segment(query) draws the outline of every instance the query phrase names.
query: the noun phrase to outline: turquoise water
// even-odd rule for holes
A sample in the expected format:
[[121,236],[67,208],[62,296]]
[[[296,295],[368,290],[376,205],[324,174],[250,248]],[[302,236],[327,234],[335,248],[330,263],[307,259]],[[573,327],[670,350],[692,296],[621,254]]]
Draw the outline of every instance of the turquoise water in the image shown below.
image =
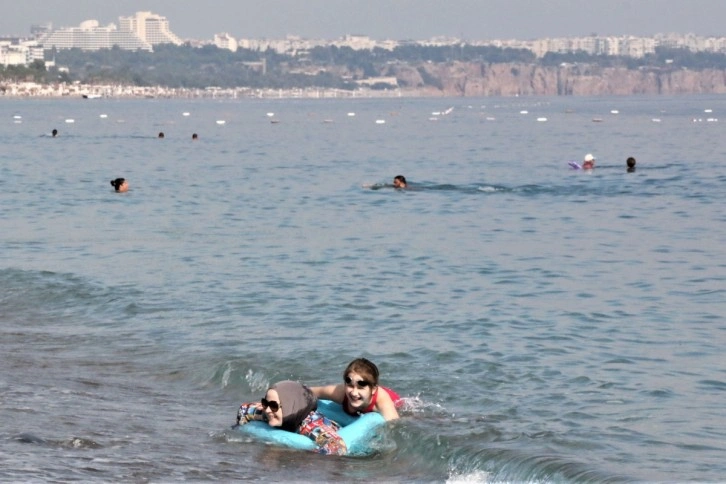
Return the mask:
[[[0,100],[0,438],[0,481],[195,481],[245,479],[324,481],[548,482],[719,481],[726,475],[726,373],[721,352],[726,339],[726,210],[725,98],[689,97],[325,100]],[[259,399],[270,382],[291,378],[314,384],[337,382],[348,360],[368,356],[381,367],[382,381],[407,399],[402,419],[387,428],[378,454],[368,458],[335,458],[264,446],[230,429],[240,402]],[[566,163],[590,152],[598,158],[593,173],[570,170]],[[378,187],[402,173],[412,182],[409,191]],[[130,192],[116,195],[108,182],[117,176],[129,179]],[[625,173],[626,157],[637,157],[637,172]]]

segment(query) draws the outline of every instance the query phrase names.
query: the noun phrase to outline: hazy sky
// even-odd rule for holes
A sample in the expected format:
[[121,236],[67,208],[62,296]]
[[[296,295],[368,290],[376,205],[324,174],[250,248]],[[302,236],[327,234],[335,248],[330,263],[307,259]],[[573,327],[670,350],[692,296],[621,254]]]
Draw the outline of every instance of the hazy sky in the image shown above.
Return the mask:
[[184,39],[210,40],[215,33],[226,32],[237,38],[282,38],[289,34],[309,38],[335,39],[347,34],[361,34],[376,39],[427,39],[437,35],[469,39],[566,37],[592,35],[620,35],[627,34],[648,36],[658,33],[693,33],[704,36],[726,36],[726,0],[0,0],[0,35],[28,35],[30,24],[52,21],[54,27],[78,26],[83,20],[94,19],[105,25],[140,10],[150,11],[168,18],[172,31]]

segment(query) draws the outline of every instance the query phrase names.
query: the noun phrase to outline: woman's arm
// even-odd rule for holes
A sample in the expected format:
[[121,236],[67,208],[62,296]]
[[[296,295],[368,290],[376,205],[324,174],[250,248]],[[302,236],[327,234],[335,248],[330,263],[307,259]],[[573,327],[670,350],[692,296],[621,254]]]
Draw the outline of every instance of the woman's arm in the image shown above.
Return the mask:
[[331,400],[337,403],[342,404],[344,398],[345,392],[345,387],[342,383],[337,385],[330,385],[324,386],[310,387],[313,393],[318,399],[322,399]]
[[376,406],[375,410],[379,412],[385,419],[387,421],[398,419],[399,417],[396,407],[392,399],[389,394],[384,388],[379,386],[378,391],[378,396],[376,402]]
[[254,420],[264,420],[264,415],[261,406],[257,401],[253,403],[245,403],[241,404],[237,414],[237,425],[243,425]]

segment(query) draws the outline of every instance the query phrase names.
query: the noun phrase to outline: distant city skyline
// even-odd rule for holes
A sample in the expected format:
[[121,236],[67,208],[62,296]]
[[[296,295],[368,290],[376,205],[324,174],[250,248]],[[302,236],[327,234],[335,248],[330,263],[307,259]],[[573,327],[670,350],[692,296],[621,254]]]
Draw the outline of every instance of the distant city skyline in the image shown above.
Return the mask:
[[31,24],[53,23],[54,28],[78,26],[83,21],[93,19],[104,25],[118,22],[118,17],[130,15],[138,11],[151,11],[167,18],[173,32],[184,39],[210,40],[215,34],[225,32],[239,38],[282,38],[291,35],[307,38],[334,39],[350,34],[363,35],[379,40],[427,39],[440,36],[460,38],[466,40],[489,39],[529,39],[553,37],[579,37],[594,34],[605,36],[633,35],[646,36],[669,32],[721,37],[726,36],[726,0],[422,0],[204,0],[191,8],[190,3],[177,0],[117,0],[113,2],[94,0],[65,0],[61,3],[49,0],[0,0],[0,36],[29,36]]

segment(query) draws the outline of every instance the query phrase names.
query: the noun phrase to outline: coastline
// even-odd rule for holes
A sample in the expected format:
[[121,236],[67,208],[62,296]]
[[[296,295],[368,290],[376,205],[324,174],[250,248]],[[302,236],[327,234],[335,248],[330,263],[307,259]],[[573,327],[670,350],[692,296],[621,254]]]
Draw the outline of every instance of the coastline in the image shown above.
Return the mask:
[[[326,99],[420,97],[433,97],[429,90],[400,88],[384,90],[365,89],[349,90],[322,88],[264,89],[243,87],[233,88],[207,88],[203,89],[173,88],[162,86],[131,86],[117,85],[63,84],[44,85],[32,82],[22,82],[18,83],[0,83],[0,98],[22,99],[27,98],[77,98],[91,100],[108,98],[119,99],[245,99]],[[439,92],[436,97],[446,97],[443,93]]]
[[176,88],[165,86],[134,86],[118,84],[85,84],[80,82],[68,83],[41,84],[33,82],[0,82],[0,98],[124,98],[235,99],[327,99],[423,97],[430,98],[458,98],[540,96],[605,96],[726,94],[726,71],[715,69],[692,70],[684,69],[629,69],[621,67],[606,68],[584,65],[570,65],[551,67],[523,64],[510,64],[452,63],[447,65],[399,66],[393,74],[395,87],[376,89],[360,83],[355,90],[315,87],[282,89],[241,87]]

